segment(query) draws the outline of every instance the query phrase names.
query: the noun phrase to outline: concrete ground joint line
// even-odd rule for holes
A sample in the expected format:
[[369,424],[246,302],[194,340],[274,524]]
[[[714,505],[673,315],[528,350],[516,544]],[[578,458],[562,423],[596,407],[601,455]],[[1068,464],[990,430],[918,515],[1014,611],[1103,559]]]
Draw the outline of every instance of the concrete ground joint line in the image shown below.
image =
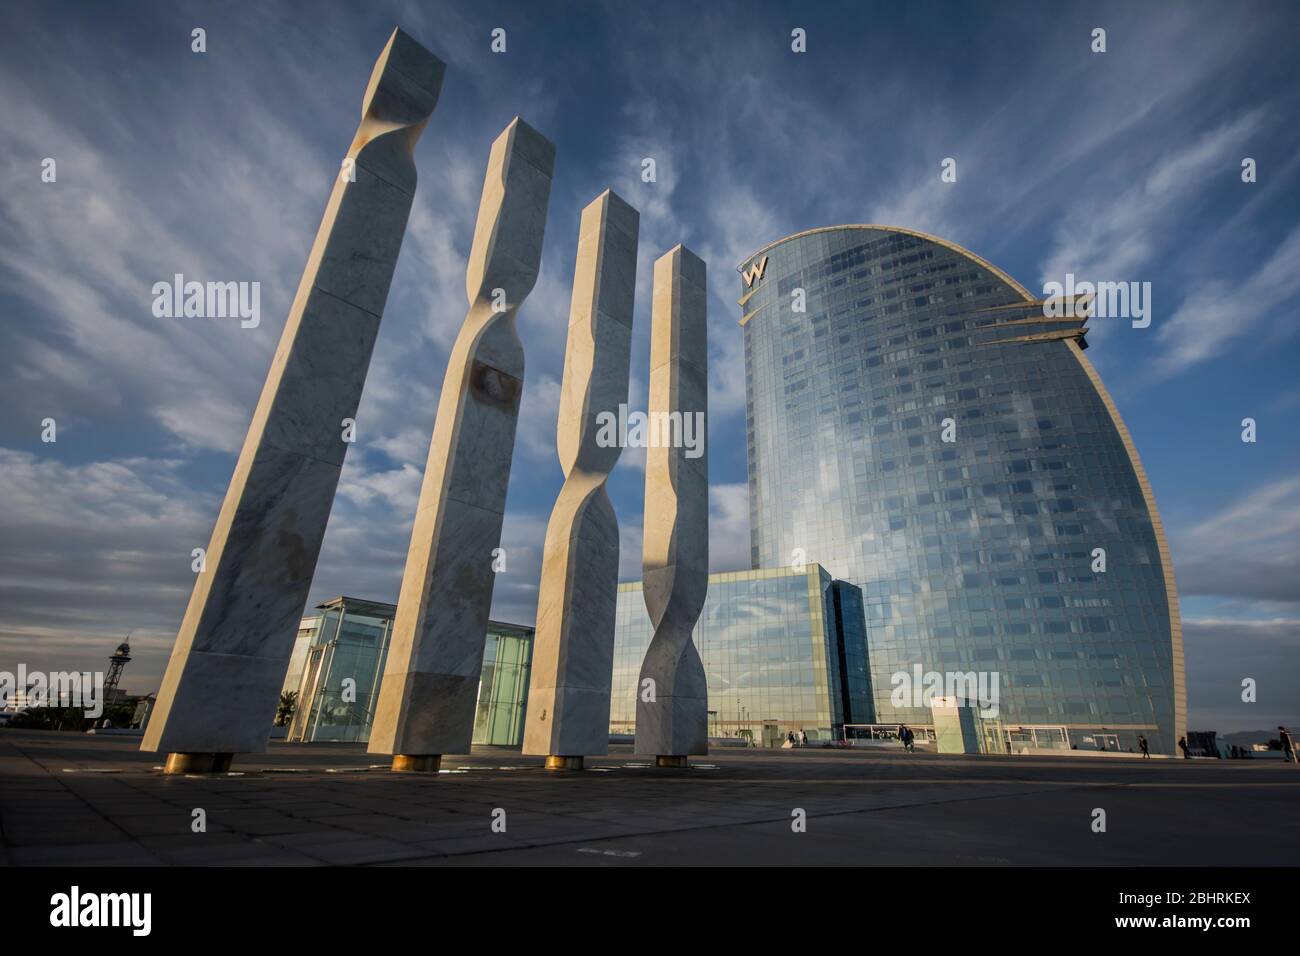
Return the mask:
[[[458,856],[473,856],[488,853],[496,853],[526,849],[549,849],[581,843],[596,844],[630,839],[690,833],[707,830],[720,830],[789,822],[789,816],[781,815],[768,819],[715,823],[703,823],[699,825],[651,830],[600,837],[588,837],[571,840],[561,840],[542,843],[519,841],[522,845],[470,850],[455,853],[429,854],[429,859]],[[1001,794],[949,800],[934,801],[818,813],[808,813],[809,818],[817,819],[897,809],[903,809],[996,799],[1005,797],[1030,795],[1033,791],[1027,791],[1020,794]],[[362,865],[382,865],[376,863]]]
[[[46,772],[47,776],[57,783],[66,792],[74,797],[97,818],[106,823],[123,836],[126,841],[149,856],[155,856],[134,837],[90,803],[81,793],[69,786],[62,774],[52,772],[42,763],[24,750],[15,742],[12,746],[21,755]],[[0,813],[0,821],[4,815]],[[5,846],[9,845],[6,839]]]
[[[652,830],[613,836],[560,841],[541,844],[528,844],[531,848],[563,846],[578,842],[604,842],[614,840],[684,833],[713,829],[720,830],[736,827],[758,826],[773,823],[789,823],[788,816],[780,815],[775,817],[755,820],[705,823],[699,825]],[[877,807],[869,807],[823,812],[808,812],[807,817],[814,819],[820,819],[857,814],[991,800],[1032,795],[1043,791],[1024,791],[1012,793],[979,795],[971,797],[909,803]],[[499,852],[520,847],[502,847],[504,848],[445,855],[472,855],[478,852]],[[1060,792],[1072,789],[1066,785],[1054,789]]]

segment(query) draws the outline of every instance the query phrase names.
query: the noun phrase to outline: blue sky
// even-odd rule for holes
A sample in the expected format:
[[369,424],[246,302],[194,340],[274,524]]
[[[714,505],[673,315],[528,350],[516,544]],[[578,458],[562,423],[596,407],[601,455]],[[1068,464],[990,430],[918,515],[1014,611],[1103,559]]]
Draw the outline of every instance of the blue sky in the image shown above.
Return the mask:
[[[711,543],[715,571],[748,566],[743,360],[735,265],[766,242],[812,226],[868,221],[925,230],[963,244],[1032,288],[1075,276],[1152,282],[1152,326],[1094,320],[1090,352],[1136,439],[1170,535],[1185,618],[1192,727],[1251,729],[1300,720],[1300,338],[1300,86],[1293,63],[1300,13],[1288,4],[742,3],[194,3],[6,4],[0,47],[0,353],[0,668],[97,668],[123,633],[133,633],[128,689],[154,690],[191,589],[190,550],[205,544],[340,159],[353,134],[369,69],[396,24],[449,63],[440,103],[415,153],[421,180],[310,601],[341,593],[394,601],[447,353],[465,312],[464,271],[490,141],[518,113],[558,145],[541,280],[519,314],[528,367],[493,616],[531,622],[545,525],[560,479],[554,431],[579,209],[609,185],[641,211],[641,252],[630,404],[645,407],[651,261],[682,240],[710,267]],[[153,317],[151,285],[179,271],[191,278],[261,282],[262,324]],[[610,483],[623,534],[623,577],[638,578],[643,455],[626,451]],[[1238,701],[1241,677],[1259,680],[1258,704]],[[1258,420],[1258,443],[1240,442],[1241,418]],[[40,421],[58,421],[58,442],[40,442]],[[207,30],[207,53],[190,52],[192,28]],[[1258,183],[1241,182],[1242,158],[1257,160]],[[957,159],[957,183],[940,182],[940,162]],[[790,31],[807,30],[807,54],[791,52]],[[1090,51],[1092,28],[1107,29],[1107,52]],[[43,158],[57,160],[57,183],[40,181]],[[645,157],[656,159],[657,183],[640,181]],[[506,29],[506,53],[488,48],[495,27]]]

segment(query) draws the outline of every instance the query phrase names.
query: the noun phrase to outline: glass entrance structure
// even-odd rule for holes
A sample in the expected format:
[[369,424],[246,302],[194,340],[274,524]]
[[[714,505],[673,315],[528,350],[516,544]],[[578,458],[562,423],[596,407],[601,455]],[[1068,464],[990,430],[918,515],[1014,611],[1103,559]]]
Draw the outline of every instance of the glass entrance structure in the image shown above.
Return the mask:
[[520,746],[523,740],[525,711],[529,685],[533,638],[533,629],[490,621],[481,673],[473,737],[473,743],[506,746]]
[[[1042,302],[998,268],[948,241],[909,230],[867,224],[811,230],[772,243],[741,263],[752,566],[787,566],[796,554],[863,589],[876,722],[924,723],[927,713],[899,690],[897,675],[920,665],[928,672],[997,675],[999,719],[1008,724],[1065,727],[1073,739],[1105,732],[1127,751],[1143,733],[1154,751],[1172,753],[1186,726],[1182,638],[1172,567],[1154,498],[1128,430],[1086,355],[1085,317],[1051,318]],[[1106,570],[1092,570],[1100,553]]]
[[[283,690],[298,692],[297,706],[286,737],[292,741],[368,741],[375,705],[387,655],[395,609],[395,605],[340,596],[318,606],[318,614],[303,618]],[[475,717],[473,743],[517,747],[522,744],[534,631],[529,627],[489,621]]]

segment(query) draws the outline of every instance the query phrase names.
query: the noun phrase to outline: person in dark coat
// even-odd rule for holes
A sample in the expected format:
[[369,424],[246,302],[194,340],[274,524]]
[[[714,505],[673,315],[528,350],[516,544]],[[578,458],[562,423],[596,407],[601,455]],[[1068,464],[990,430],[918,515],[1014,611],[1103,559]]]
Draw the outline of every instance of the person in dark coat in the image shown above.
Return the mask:
[[1285,761],[1298,763],[1292,739],[1284,727],[1279,725],[1279,740]]

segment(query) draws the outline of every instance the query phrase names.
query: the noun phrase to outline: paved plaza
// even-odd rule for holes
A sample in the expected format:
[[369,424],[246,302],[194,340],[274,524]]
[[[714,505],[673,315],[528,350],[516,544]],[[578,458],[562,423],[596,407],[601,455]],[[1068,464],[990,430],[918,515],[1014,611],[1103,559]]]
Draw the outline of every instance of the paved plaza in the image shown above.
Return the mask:
[[[975,757],[811,749],[790,751],[720,750],[684,770],[658,770],[623,747],[579,772],[545,771],[540,761],[505,749],[477,748],[472,756],[447,758],[437,776],[393,775],[360,745],[272,743],[267,754],[239,756],[232,775],[164,778],[158,755],[138,752],[138,739],[4,730],[0,732],[0,864],[9,865],[654,865],[1053,865],[1188,866],[1295,865],[1300,858],[1300,768],[1278,762],[1074,757]],[[1095,808],[1106,810],[1106,833],[1091,829]],[[792,831],[795,810],[806,813],[806,832]],[[196,808],[206,817],[206,832],[192,832]]]

